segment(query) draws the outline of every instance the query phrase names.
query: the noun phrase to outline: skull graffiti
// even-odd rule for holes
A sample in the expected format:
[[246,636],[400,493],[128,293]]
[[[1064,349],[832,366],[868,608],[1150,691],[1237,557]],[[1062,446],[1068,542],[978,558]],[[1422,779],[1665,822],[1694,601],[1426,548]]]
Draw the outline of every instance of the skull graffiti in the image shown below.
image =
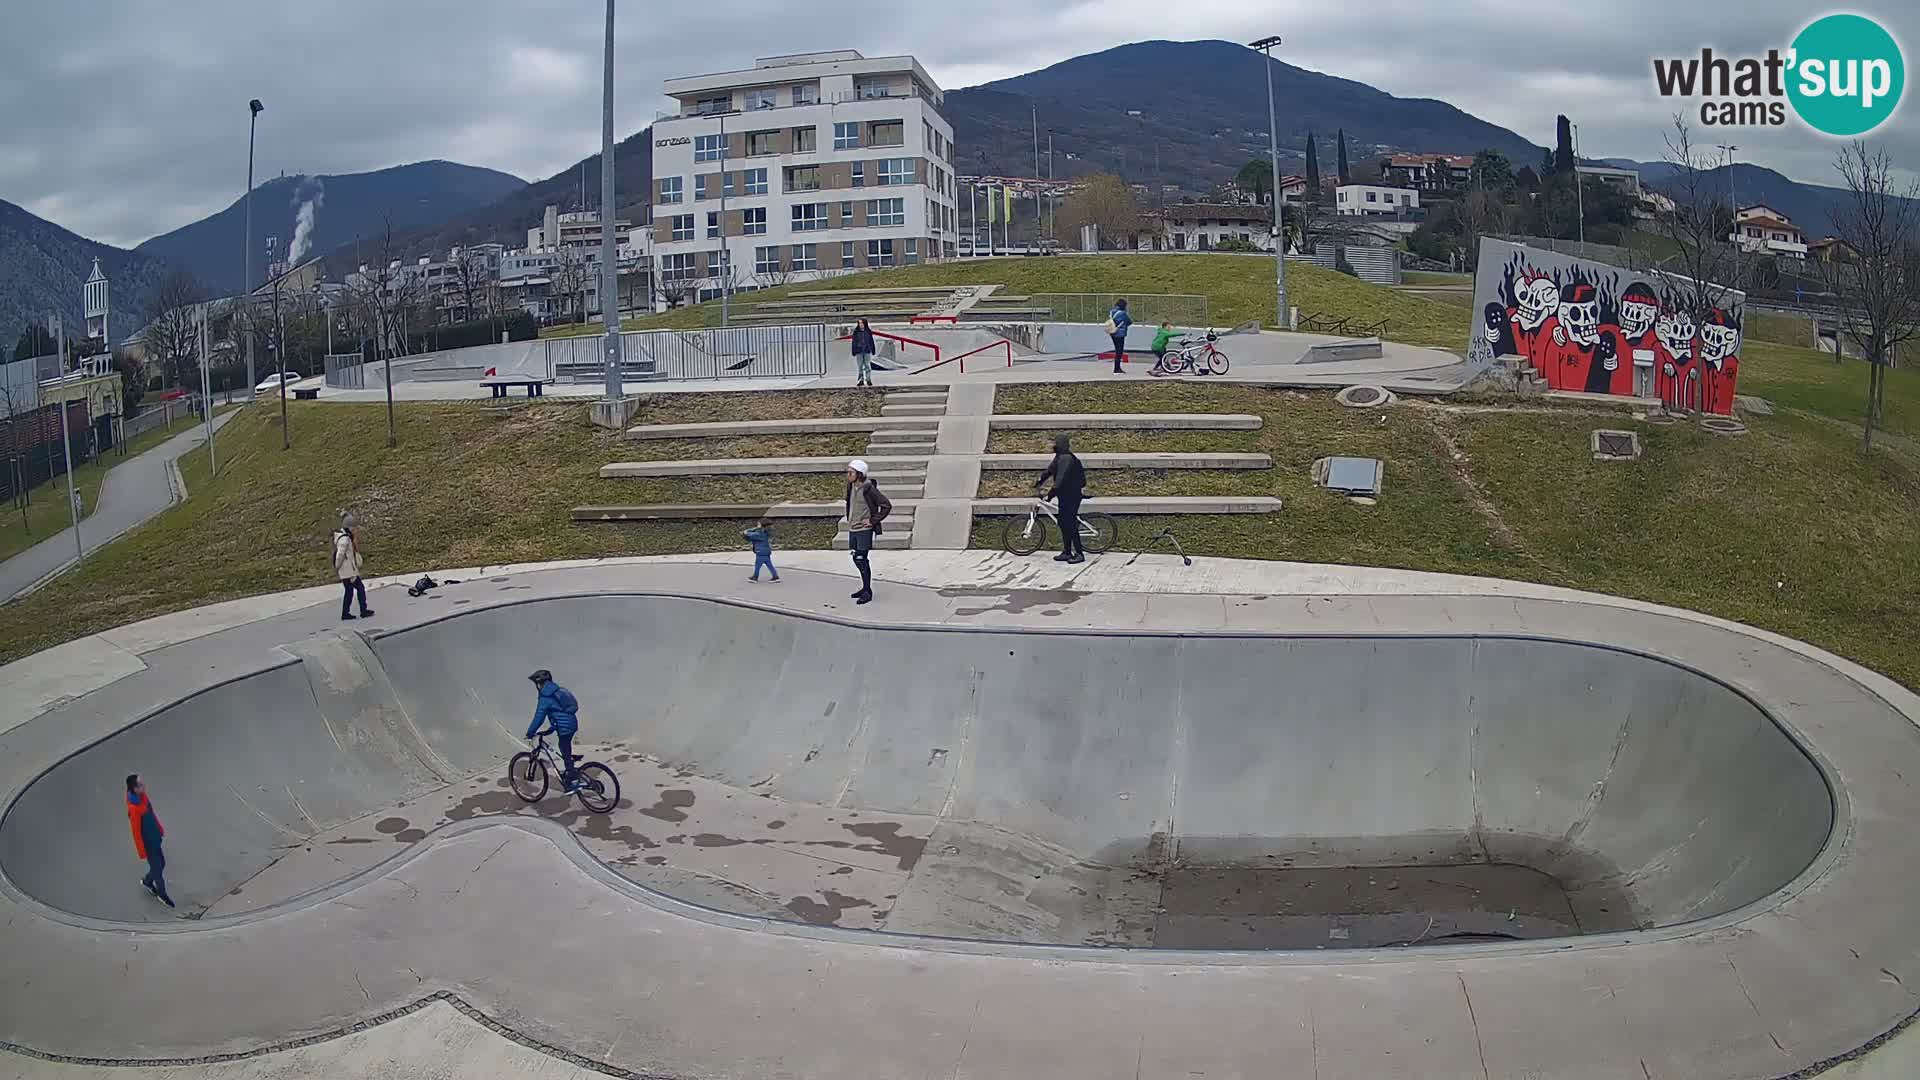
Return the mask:
[[1699,329],[1701,345],[1700,352],[1702,360],[1717,368],[1737,350],[1740,330],[1732,324],[1730,318],[1722,309],[1715,309]]
[[1559,291],[1552,281],[1544,277],[1531,277],[1523,284],[1518,297],[1518,320],[1522,327],[1528,330],[1536,330],[1556,311]]
[[1667,352],[1676,359],[1684,360],[1691,356],[1696,328],[1692,317],[1684,311],[1670,311],[1659,314],[1656,324],[1656,333]]
[[1571,283],[1561,290],[1557,314],[1559,323],[1571,341],[1585,347],[1590,347],[1597,343],[1599,336],[1598,295],[1593,286],[1585,283]]
[[1619,324],[1624,336],[1630,339],[1641,339],[1654,325],[1659,313],[1659,304],[1650,287],[1642,283],[1637,283],[1628,287],[1621,297]]

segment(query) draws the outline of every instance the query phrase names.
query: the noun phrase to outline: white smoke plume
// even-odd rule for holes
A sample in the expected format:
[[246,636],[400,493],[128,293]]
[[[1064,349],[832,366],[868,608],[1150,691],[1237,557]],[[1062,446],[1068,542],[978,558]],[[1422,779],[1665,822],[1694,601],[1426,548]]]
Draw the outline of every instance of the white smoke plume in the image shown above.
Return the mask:
[[297,266],[310,250],[312,245],[312,237],[316,216],[324,201],[324,187],[318,179],[313,179],[309,195],[305,193],[308,189],[303,185],[303,197],[297,196],[298,202],[294,233],[288,249],[286,262],[289,267]]

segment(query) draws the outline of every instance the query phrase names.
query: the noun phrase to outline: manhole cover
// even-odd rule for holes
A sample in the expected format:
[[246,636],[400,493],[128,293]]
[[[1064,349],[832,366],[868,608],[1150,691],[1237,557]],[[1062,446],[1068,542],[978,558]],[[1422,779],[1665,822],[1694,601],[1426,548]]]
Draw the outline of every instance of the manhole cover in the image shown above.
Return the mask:
[[1730,417],[1718,416],[1709,416],[1701,419],[1700,426],[1705,430],[1716,435],[1732,437],[1746,434],[1749,428],[1743,423]]
[[1632,461],[1640,456],[1641,448],[1637,432],[1605,429],[1592,432],[1591,448],[1594,459],[1601,461]]
[[1355,408],[1367,408],[1391,404],[1394,400],[1394,396],[1384,388],[1372,385],[1357,385],[1345,388],[1336,395],[1336,401],[1345,406]]
[[1330,491],[1351,496],[1376,496],[1379,492],[1383,475],[1383,464],[1379,459],[1354,457],[1329,457],[1316,460],[1312,470],[1312,479]]

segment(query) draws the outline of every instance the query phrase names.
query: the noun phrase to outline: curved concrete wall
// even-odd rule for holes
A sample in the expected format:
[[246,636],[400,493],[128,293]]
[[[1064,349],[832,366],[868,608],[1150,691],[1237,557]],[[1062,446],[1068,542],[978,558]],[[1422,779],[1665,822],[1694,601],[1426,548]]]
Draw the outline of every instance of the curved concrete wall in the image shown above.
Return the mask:
[[613,739],[717,781],[793,800],[981,823],[1094,862],[1121,863],[1144,856],[1158,834],[1192,863],[1236,863],[1270,856],[1345,865],[1508,861],[1542,868],[1577,889],[1601,881],[1628,889],[1642,925],[1677,923],[1729,911],[1780,889],[1812,861],[1833,828],[1832,798],[1817,767],[1762,711],[1723,685],[1653,658],[1573,644],[1490,638],[1193,638],[858,629],[693,600],[607,596],[550,600],[468,614],[375,641],[376,669],[360,686],[310,660],[214,689],[172,707],[57,766],[23,794],[0,824],[0,865],[23,890],[59,908],[109,918],[152,918],[112,882],[139,874],[113,791],[129,770],[150,775],[176,869],[238,883],[307,835],[421,793],[442,773],[498,770],[532,713],[526,671],[545,665],[582,700],[583,748]]

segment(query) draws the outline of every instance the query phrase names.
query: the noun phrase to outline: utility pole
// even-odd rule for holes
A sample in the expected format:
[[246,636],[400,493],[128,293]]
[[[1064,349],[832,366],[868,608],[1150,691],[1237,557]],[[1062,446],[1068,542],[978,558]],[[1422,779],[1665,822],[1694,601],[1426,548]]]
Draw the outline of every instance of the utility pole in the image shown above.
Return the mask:
[[245,218],[243,286],[239,295],[245,312],[247,381],[249,400],[254,396],[257,377],[255,366],[255,346],[250,298],[252,290],[251,282],[252,226],[251,201],[254,184],[254,154],[257,117],[265,108],[258,98],[250,100],[248,171]]
[[1740,260],[1743,244],[1740,234],[1738,213],[1739,209],[1735,189],[1734,162],[1734,153],[1740,147],[1730,144],[1718,144],[1716,148],[1726,152],[1730,203],[1729,207],[1730,223],[1729,241],[1732,245],[1732,255],[1734,271],[1734,287],[1740,287]]
[[1058,247],[1057,238],[1055,232],[1055,203],[1056,193],[1050,189],[1055,177],[1054,132],[1049,128],[1047,144],[1047,177],[1050,187],[1047,196],[1047,228],[1049,240],[1053,242],[1056,251]]
[[1269,112],[1270,163],[1273,206],[1273,241],[1276,264],[1276,322],[1281,330],[1292,330],[1285,274],[1286,240],[1285,236],[1277,152],[1277,117],[1273,90],[1271,50],[1283,43],[1280,36],[1269,36],[1254,41],[1248,45],[1261,53],[1266,76]]
[[1036,214],[1035,226],[1036,240],[1034,247],[1038,249],[1038,236],[1040,225],[1040,185],[1039,131],[1037,119],[1037,103],[1030,103],[1032,110],[1034,170],[1036,200],[1035,204]]
[[613,119],[614,41],[615,0],[607,0],[605,22],[601,183],[602,304],[605,340],[604,388],[608,401],[618,401],[623,395],[623,370],[618,298],[617,240],[615,224],[614,123]]
[[[71,455],[71,441],[67,418],[69,402],[63,399],[59,404],[62,440],[71,520],[76,550],[76,562],[84,557],[79,524],[79,501],[74,482]],[[57,313],[49,313],[49,325],[56,338],[57,358],[63,382],[67,374],[65,369],[66,357],[63,322]]]
[[1578,124],[1569,124],[1572,143],[1574,181],[1576,188],[1577,237],[1582,258],[1585,256],[1584,245],[1584,204],[1583,195],[1584,185],[1580,171],[1580,155],[1578,147]]
[[212,420],[212,403],[210,385],[210,316],[211,302],[205,302],[199,308],[199,349],[200,353],[203,417],[206,428],[206,441],[209,453],[210,475],[217,475],[217,460],[215,453]]
[[719,235],[720,266],[717,272],[721,279],[721,320],[723,328],[730,325],[731,266],[727,252],[726,221],[726,198],[728,151],[724,112],[719,118],[720,156],[719,160],[720,202]]
[[274,279],[273,299],[276,333],[274,344],[274,357],[276,364],[283,434],[283,450],[290,450],[290,430],[287,403],[287,370],[284,343],[284,316],[281,305],[281,287],[285,274]]

